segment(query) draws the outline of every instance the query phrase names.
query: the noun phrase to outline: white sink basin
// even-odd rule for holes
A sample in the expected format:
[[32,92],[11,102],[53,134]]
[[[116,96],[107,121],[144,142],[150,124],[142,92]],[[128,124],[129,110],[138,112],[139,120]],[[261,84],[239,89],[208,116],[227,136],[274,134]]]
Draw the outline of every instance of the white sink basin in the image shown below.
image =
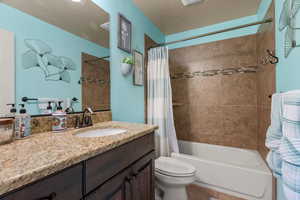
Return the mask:
[[96,137],[109,136],[121,134],[126,132],[128,130],[116,128],[106,128],[104,129],[97,129],[84,131],[77,134],[74,136],[85,138],[91,138]]

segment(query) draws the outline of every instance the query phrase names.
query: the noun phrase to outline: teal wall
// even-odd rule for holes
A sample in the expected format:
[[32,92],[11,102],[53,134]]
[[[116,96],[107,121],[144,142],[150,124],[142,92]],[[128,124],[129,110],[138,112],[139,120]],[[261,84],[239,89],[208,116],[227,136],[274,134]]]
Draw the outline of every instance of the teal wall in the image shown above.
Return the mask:
[[261,0],[261,2],[256,14],[258,19],[261,20],[263,20],[265,17],[268,11],[273,0]]
[[[81,53],[83,52],[100,57],[104,55],[109,55],[109,50],[86,40],[65,31],[55,26],[46,23],[38,19],[6,5],[0,2],[0,28],[10,31],[15,33],[16,43],[16,99],[20,102],[21,97],[25,96],[30,97],[35,97],[68,98],[76,97],[81,99],[81,86],[77,83],[81,75]],[[55,55],[69,57],[75,62],[77,69],[76,71],[70,71],[71,75],[71,83],[67,83],[59,81],[44,81],[44,75],[40,69],[23,69],[21,58],[23,53],[27,51],[27,48],[24,43],[24,39],[39,39],[50,45]],[[35,104],[27,105],[28,113],[38,114],[37,105]],[[81,110],[81,104],[76,105],[77,110]]]
[[92,0],[110,14],[111,22],[111,76],[111,99],[113,116],[113,120],[133,122],[144,122],[144,87],[133,85],[132,75],[125,77],[123,77],[120,71],[120,63],[123,57],[128,56],[128,54],[117,48],[118,17],[118,13],[122,14],[132,22],[133,28],[133,39],[132,43],[133,48],[143,53],[144,53],[144,34],[148,35],[157,42],[164,42],[165,37],[155,25],[147,18],[144,15],[134,4],[131,0]]

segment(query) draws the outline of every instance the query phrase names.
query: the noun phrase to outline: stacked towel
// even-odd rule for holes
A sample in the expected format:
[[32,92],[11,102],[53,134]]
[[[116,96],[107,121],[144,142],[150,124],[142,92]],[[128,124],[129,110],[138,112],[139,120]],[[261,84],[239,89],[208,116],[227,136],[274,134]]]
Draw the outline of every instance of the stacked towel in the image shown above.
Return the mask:
[[272,101],[271,124],[269,128],[268,128],[266,140],[266,145],[270,150],[270,151],[267,157],[267,161],[270,167],[273,171],[274,176],[277,177],[281,176],[282,160],[280,156],[279,147],[280,149],[281,140],[283,136],[282,129],[282,95],[280,94],[274,94],[272,97]]
[[288,199],[300,200],[300,91],[294,91],[293,92],[289,92],[283,95],[283,117],[282,121],[283,127],[283,138],[282,142],[280,146],[280,151],[281,157],[283,161],[282,168],[282,178],[284,186],[284,190],[285,194]]
[[267,161],[270,167],[273,171],[276,176],[281,176],[283,181],[283,188],[285,195],[287,199],[296,200],[300,200],[300,91],[292,91],[281,95],[279,94],[274,95],[272,99],[272,122],[267,134],[266,146],[271,150],[268,156]]

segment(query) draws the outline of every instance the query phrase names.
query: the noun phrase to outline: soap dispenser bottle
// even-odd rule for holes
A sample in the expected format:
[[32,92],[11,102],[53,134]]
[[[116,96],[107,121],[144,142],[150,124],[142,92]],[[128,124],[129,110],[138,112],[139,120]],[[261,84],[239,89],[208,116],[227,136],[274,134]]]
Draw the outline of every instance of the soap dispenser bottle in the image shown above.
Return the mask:
[[51,115],[53,116],[52,131],[55,132],[63,131],[67,129],[67,114],[64,112],[61,103],[62,105],[62,101],[59,101],[58,103],[57,110]]
[[10,115],[9,113],[8,117],[15,117],[17,110],[15,106],[15,104],[7,104],[7,106],[11,106],[10,111]]
[[53,102],[49,101],[48,104],[47,108],[47,112],[45,113],[49,114],[52,114],[52,107],[51,103]]
[[20,104],[21,107],[20,112],[20,113],[15,115],[15,135],[16,139],[21,139],[27,137],[31,135],[31,118],[29,114],[28,115],[25,108],[25,104]]

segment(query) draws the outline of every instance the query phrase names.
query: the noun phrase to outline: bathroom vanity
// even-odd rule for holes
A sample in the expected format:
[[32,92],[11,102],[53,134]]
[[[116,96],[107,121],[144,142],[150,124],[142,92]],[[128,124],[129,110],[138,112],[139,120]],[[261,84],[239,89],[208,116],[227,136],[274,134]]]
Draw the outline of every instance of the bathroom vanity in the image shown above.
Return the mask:
[[[79,138],[74,136],[75,130],[70,131],[61,135],[53,135],[53,133],[46,133],[38,134],[32,138],[0,147],[0,153],[6,151],[15,145],[36,149],[35,145],[46,145],[47,137],[58,140],[51,142],[56,148],[56,152],[49,153],[46,164],[41,164],[43,157],[37,152],[33,152],[30,158],[13,158],[9,161],[4,159],[0,159],[0,164],[1,168],[16,162],[22,163],[27,166],[13,166],[15,169],[5,170],[0,172],[0,190],[0,200],[74,200],[78,199],[91,200],[154,200],[154,136],[153,132],[156,127],[153,126],[122,123],[116,122],[107,122],[94,125],[98,128],[112,126],[112,125],[127,129],[128,132],[117,136],[113,136],[98,138]],[[27,167],[34,161],[37,166],[33,166],[31,170],[26,171]],[[75,152],[70,153],[71,148],[80,148]],[[15,155],[19,148],[10,153]],[[51,163],[48,162],[56,157],[58,158]],[[20,174],[11,175],[12,171]],[[66,138],[58,144],[57,141]],[[8,173],[6,178],[2,178],[6,175],[4,171]],[[64,153],[63,148],[64,144],[66,148]],[[45,150],[50,147],[45,146]],[[25,159],[29,159],[27,164]],[[40,158],[32,158],[35,156]]]

